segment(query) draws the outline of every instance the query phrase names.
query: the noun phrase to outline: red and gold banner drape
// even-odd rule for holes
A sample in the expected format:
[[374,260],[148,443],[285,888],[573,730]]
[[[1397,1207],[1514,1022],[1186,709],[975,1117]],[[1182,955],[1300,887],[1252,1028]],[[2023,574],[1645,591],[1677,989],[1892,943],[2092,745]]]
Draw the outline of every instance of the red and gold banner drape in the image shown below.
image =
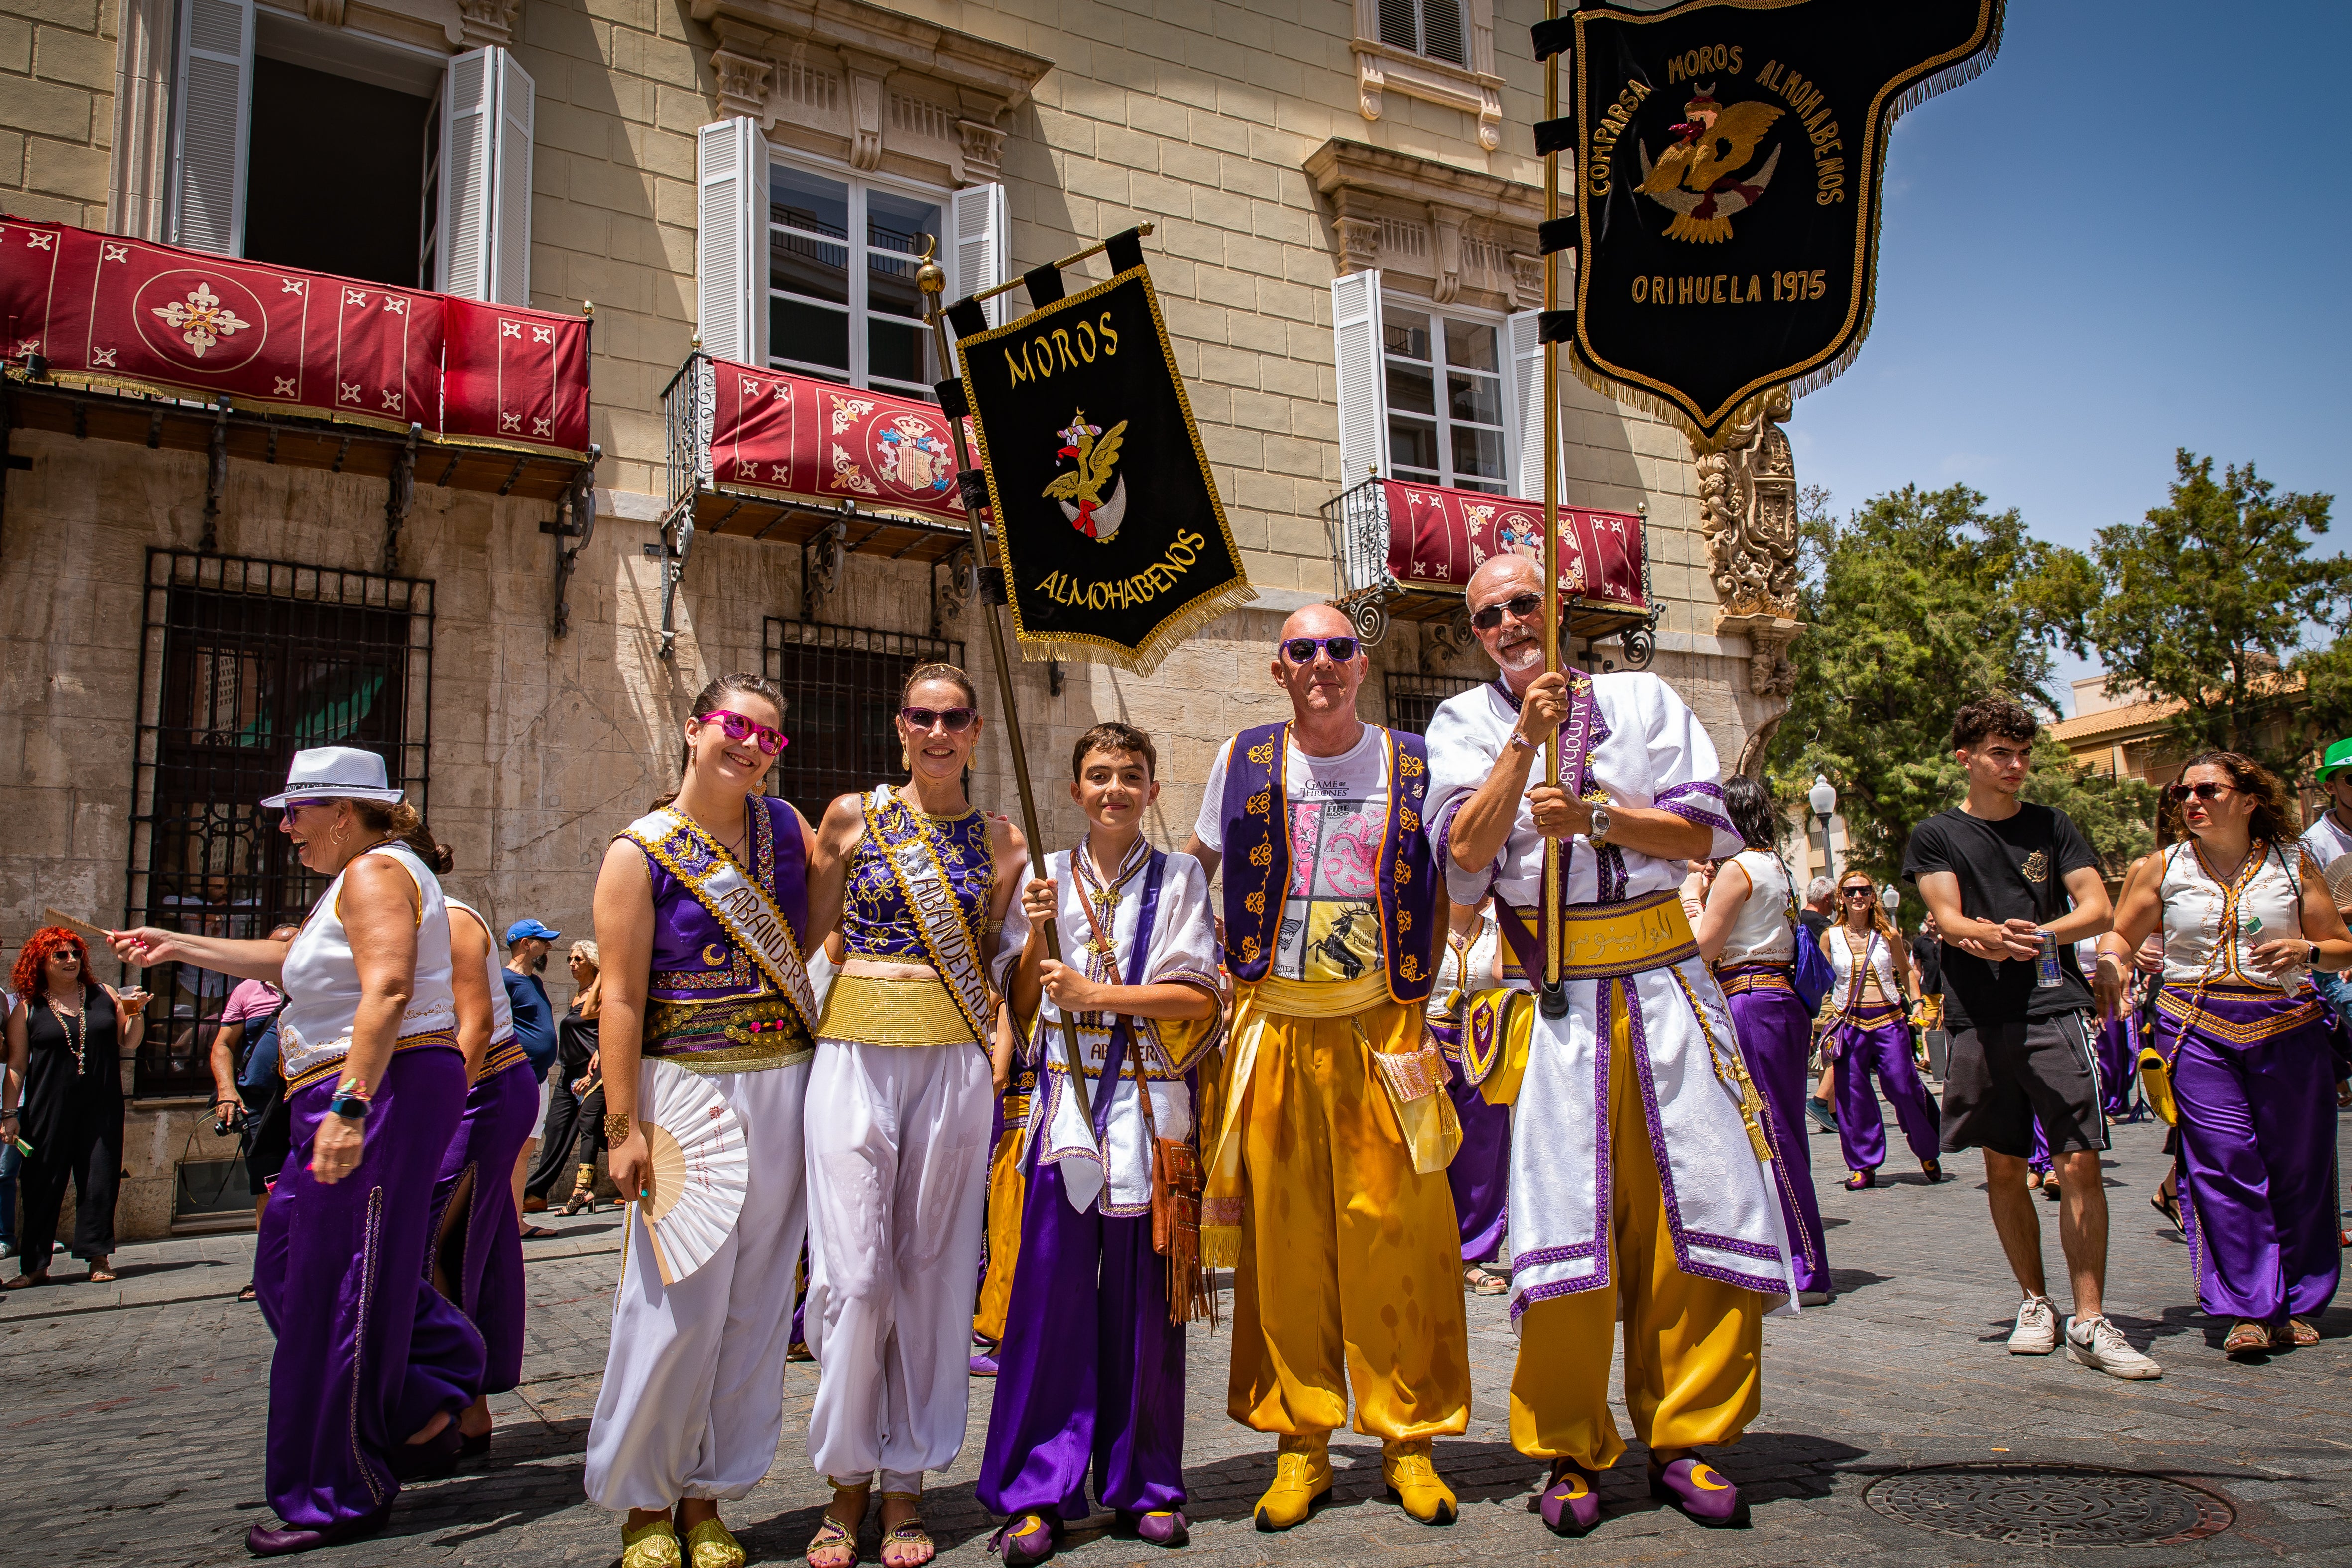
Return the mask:
[[[1503,496],[1382,479],[1389,529],[1388,572],[1404,586],[1465,587],[1471,573],[1490,555],[1516,552],[1539,563],[1542,552],[1542,504]],[[1571,597],[1644,611],[1643,520],[1637,516],[1563,506],[1559,509],[1559,590]]]
[[589,443],[587,321],[581,318],[478,302],[198,252],[53,223],[0,220],[0,328],[9,359],[37,353],[57,379],[215,401],[403,431],[416,423],[432,437],[583,457]]
[[711,478],[721,487],[837,504],[848,500],[878,510],[906,510],[961,524],[966,519],[956,482],[954,452],[949,419],[936,405],[712,359],[710,368],[715,379],[710,437]]

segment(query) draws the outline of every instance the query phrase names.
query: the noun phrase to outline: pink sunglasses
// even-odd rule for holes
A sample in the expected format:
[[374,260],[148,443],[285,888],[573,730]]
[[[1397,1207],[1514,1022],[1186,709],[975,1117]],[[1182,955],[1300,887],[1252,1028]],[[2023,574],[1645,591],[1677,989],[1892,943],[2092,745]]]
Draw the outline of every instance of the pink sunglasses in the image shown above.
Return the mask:
[[774,756],[780,753],[790,742],[779,730],[759,724],[732,710],[719,710],[695,715],[695,721],[701,723],[718,723],[730,743],[739,743],[751,738],[766,755]]

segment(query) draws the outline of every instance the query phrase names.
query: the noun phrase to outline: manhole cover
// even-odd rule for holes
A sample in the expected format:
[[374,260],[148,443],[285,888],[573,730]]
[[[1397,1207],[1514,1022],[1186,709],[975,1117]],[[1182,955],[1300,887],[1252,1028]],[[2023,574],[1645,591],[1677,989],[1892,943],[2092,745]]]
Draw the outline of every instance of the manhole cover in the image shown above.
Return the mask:
[[1864,1499],[1877,1512],[1916,1528],[1974,1539],[2025,1546],[2059,1548],[2183,1543],[2217,1533],[2234,1522],[2234,1511],[2221,1497],[2199,1488],[2160,1476],[2089,1467],[1990,1463],[1927,1468],[1882,1477],[1868,1487]]

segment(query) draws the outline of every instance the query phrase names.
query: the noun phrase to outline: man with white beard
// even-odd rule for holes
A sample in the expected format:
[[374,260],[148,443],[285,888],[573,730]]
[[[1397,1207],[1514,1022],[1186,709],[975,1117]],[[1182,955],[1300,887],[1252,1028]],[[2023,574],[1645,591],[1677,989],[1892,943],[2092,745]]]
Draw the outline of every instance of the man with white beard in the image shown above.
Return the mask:
[[[1430,831],[1454,900],[1475,905],[1492,893],[1503,931],[1531,981],[1545,973],[1541,907],[1545,840],[1559,840],[1564,1017],[1547,1017],[1524,994],[1490,993],[1473,1005],[1463,1057],[1489,1102],[1515,1105],[1508,1208],[1514,1249],[1511,1309],[1521,1338],[1509,1400],[1514,1447],[1552,1466],[1538,1508],[1556,1533],[1580,1535],[1598,1522],[1597,1475],[1624,1452],[1606,1401],[1612,1334],[1622,1303],[1625,1405],[1650,1455],[1651,1490],[1704,1526],[1736,1524],[1745,1513],[1737,1489],[1696,1457],[1697,1446],[1735,1442],[1759,1407],[1760,1317],[1791,1294],[1783,1219],[1766,1166],[1771,1152],[1722,996],[1699,952],[1677,894],[1690,859],[1735,857],[1743,846],[1723,813],[1717,753],[1692,710],[1655,675],[1543,672],[1541,574],[1528,558],[1503,554],[1482,564],[1465,590],[1474,630],[1503,678],[1449,699],[1430,726]],[[1542,746],[1559,732],[1561,786],[1529,785]]]

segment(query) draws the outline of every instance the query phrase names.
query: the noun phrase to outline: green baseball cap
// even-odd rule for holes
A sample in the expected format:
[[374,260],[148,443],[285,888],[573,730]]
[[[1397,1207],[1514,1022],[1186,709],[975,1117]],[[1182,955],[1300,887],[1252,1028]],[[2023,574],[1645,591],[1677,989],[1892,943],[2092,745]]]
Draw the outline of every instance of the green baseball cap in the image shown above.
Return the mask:
[[2325,784],[2334,778],[2337,773],[2352,770],[2352,737],[2335,742],[2325,752],[2322,762],[2315,775],[2316,782]]

